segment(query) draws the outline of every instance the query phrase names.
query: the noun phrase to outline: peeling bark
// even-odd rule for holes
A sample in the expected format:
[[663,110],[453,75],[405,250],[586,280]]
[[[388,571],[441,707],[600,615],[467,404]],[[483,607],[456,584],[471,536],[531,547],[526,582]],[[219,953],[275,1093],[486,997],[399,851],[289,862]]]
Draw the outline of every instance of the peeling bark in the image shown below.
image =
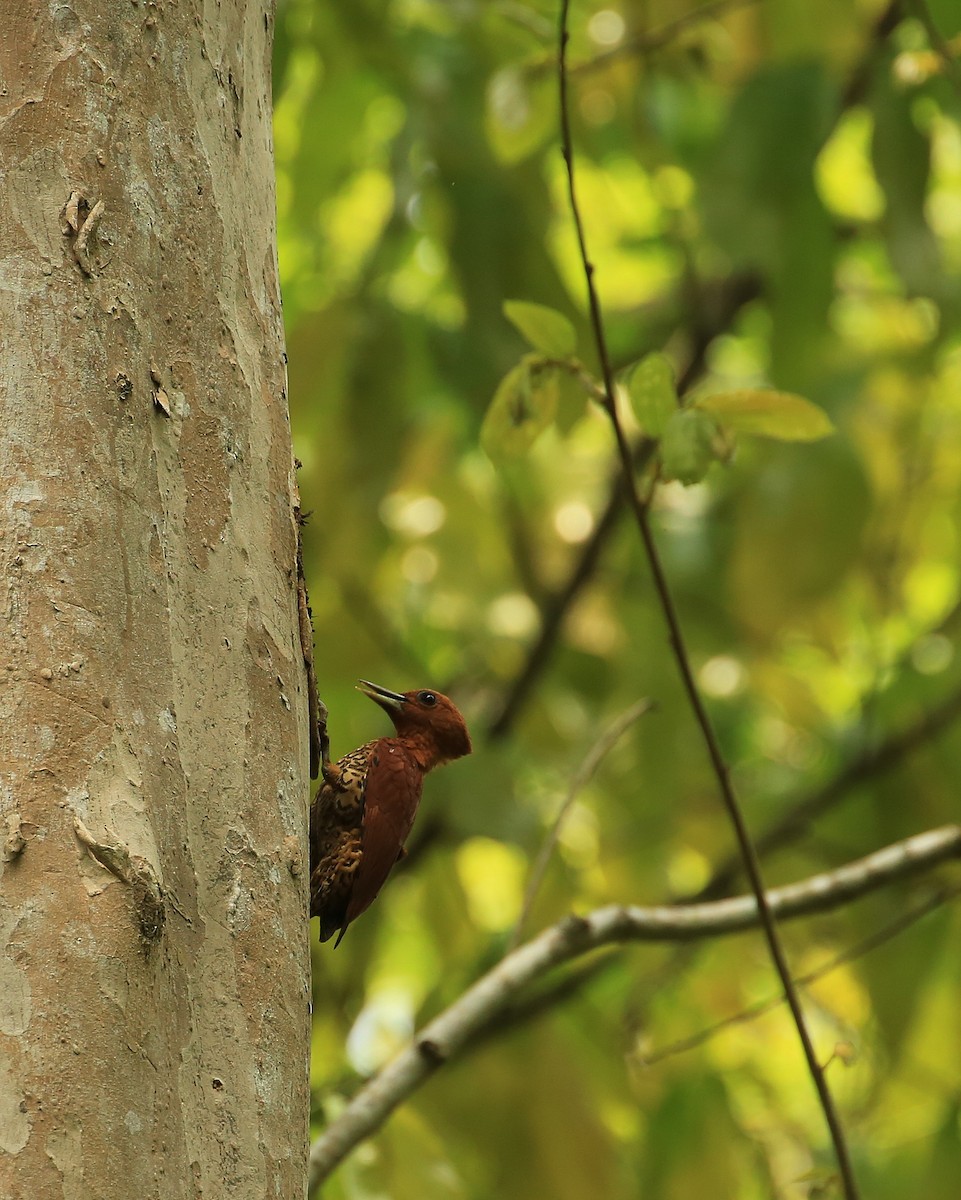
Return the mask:
[[0,1196],[23,1198],[296,1197],[306,1189],[308,973],[306,874],[295,869],[305,837],[308,739],[306,682],[299,628],[294,511],[298,508],[287,413],[280,299],[275,254],[270,94],[271,3],[71,0],[55,5],[0,0],[0,522],[0,841]]

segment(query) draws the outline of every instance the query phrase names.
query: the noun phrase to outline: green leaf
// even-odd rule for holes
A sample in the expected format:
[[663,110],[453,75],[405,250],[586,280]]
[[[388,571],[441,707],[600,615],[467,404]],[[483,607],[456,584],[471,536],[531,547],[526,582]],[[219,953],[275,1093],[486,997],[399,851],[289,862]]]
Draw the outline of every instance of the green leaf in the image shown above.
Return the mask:
[[667,480],[677,480],[686,486],[702,481],[713,461],[725,461],[730,457],[731,447],[711,416],[694,408],[676,410],[666,423],[660,445],[662,476]]
[[771,390],[745,389],[711,395],[697,400],[696,407],[712,415],[720,424],[733,431],[778,439],[782,441],[816,441],[834,432],[834,425],[824,411],[803,397],[790,393]]
[[652,352],[641,360],[629,373],[626,384],[633,410],[645,432],[656,439],[661,437],[669,420],[678,410],[677,394],[673,367],[669,359],[661,352]]
[[536,356],[528,355],[505,375],[499,384],[482,424],[480,435],[481,445],[492,461],[499,462],[519,457],[527,452],[539,436],[554,420],[558,403],[558,386],[553,372],[544,370]]
[[504,314],[520,332],[533,348],[550,357],[563,358],[572,356],[576,349],[576,333],[573,325],[564,315],[549,307],[530,302],[513,300],[504,302],[503,307]]
[[584,382],[579,376],[561,368],[551,368],[556,380],[558,396],[558,406],[556,418],[557,427],[563,435],[567,435],[585,414],[588,395],[588,390]]

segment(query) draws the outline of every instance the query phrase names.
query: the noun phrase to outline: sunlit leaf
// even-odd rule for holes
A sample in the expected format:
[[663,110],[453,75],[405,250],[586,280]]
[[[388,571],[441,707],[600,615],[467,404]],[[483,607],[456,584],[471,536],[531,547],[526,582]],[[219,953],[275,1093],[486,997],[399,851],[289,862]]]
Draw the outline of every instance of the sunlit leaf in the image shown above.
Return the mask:
[[670,418],[677,410],[677,394],[673,367],[669,359],[661,352],[653,352],[641,360],[628,374],[626,385],[633,409],[641,425],[648,434],[655,438],[661,437]]
[[815,441],[834,433],[834,425],[823,410],[804,398],[792,393],[760,389],[745,389],[721,393],[698,399],[696,407],[712,415],[720,424],[735,432],[768,437],[784,441]]
[[567,317],[553,309],[539,304],[523,301],[505,301],[503,305],[504,315],[511,321],[532,347],[546,355],[557,358],[565,358],[574,354],[576,347],[576,335],[574,327]]
[[583,416],[585,412],[588,390],[583,380],[576,374],[562,368],[551,368],[556,381],[558,400],[556,423],[559,430],[566,435]]
[[536,356],[528,355],[505,375],[498,386],[481,428],[481,444],[490,458],[496,462],[521,456],[527,452],[539,436],[554,420],[558,403],[558,388],[554,373],[543,369]]
[[713,461],[724,461],[729,457],[731,448],[711,415],[694,408],[675,411],[666,423],[661,441],[661,456],[662,476],[668,480],[676,480],[687,486],[702,481]]

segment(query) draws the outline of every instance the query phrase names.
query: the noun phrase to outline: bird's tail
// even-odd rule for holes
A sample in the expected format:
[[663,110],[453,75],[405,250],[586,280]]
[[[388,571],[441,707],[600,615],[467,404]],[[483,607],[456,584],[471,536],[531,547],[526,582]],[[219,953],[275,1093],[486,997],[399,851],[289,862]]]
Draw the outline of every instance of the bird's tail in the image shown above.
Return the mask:
[[341,922],[334,916],[326,916],[320,915],[320,932],[319,936],[322,943],[327,941],[336,933],[340,930],[340,934],[335,945],[335,949],[346,931],[346,925],[341,926]]

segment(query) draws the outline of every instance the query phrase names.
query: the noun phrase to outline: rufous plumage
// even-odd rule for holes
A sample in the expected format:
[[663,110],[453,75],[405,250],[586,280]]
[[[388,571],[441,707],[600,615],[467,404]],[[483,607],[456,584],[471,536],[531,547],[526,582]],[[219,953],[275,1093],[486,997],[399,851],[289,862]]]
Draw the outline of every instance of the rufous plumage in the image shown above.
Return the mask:
[[358,688],[391,715],[396,735],[378,738],[345,755],[336,764],[324,761],[322,782],[310,808],[310,915],[320,918],[320,939],[325,942],[338,931],[337,945],[352,922],[371,905],[403,851],[418,809],[425,777],[432,768],[471,753],[471,741],[462,715],[450,699],[435,690],[423,689],[397,693],[362,680]]

